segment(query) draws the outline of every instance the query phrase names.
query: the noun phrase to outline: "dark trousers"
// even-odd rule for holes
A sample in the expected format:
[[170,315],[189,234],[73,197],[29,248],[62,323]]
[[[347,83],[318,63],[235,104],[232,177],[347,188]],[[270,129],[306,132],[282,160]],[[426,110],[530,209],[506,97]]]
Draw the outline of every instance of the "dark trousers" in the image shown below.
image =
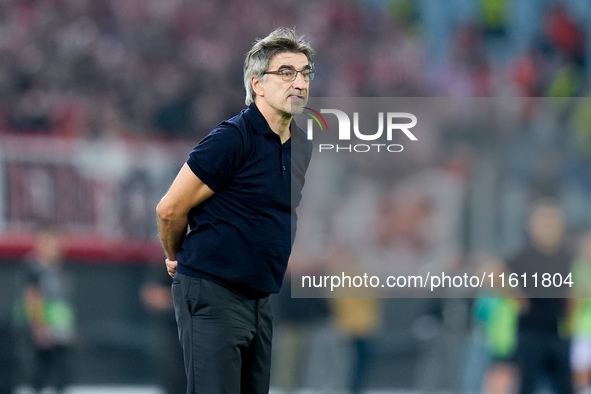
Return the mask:
[[550,378],[550,383],[552,384],[553,392],[559,394],[574,394],[572,379],[572,374],[570,366],[569,347],[569,342],[560,338],[554,333],[539,332],[534,330],[524,330],[519,332],[516,359],[519,368],[520,376],[520,381],[519,394],[533,394],[540,383],[546,377]]
[[352,339],[352,343],[354,350],[354,359],[350,383],[351,394],[361,393],[364,386],[372,359],[373,354],[372,343],[370,339],[366,337],[356,337]]
[[47,349],[35,348],[35,367],[33,379],[33,387],[36,392],[40,392],[45,387],[51,384],[52,377],[56,388],[59,393],[67,386],[70,371],[67,362],[69,348],[60,344]]
[[267,394],[269,390],[272,334],[272,315],[268,296],[261,299],[252,299],[213,282],[176,273],[172,285],[172,292],[180,341],[182,346],[187,380],[187,394]]

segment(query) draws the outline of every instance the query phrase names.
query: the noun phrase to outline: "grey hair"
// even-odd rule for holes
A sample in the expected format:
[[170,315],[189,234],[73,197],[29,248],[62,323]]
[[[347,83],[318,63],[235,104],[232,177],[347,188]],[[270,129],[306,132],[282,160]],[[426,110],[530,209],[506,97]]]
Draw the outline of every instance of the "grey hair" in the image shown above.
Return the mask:
[[244,63],[244,84],[246,92],[245,104],[249,105],[253,103],[256,95],[251,83],[251,77],[263,78],[272,58],[279,53],[288,52],[304,53],[308,59],[310,67],[313,67],[313,58],[314,52],[305,36],[297,36],[295,29],[291,29],[280,27],[270,33],[267,37],[256,40],[252,47],[246,55]]

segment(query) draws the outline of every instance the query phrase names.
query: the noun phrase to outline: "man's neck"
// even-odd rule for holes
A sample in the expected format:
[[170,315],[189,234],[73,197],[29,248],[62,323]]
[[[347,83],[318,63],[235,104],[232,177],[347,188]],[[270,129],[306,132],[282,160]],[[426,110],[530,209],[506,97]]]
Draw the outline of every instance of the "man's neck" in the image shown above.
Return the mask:
[[275,134],[279,135],[282,144],[286,142],[291,137],[290,126],[292,117],[291,114],[284,114],[280,113],[272,108],[268,106],[259,104],[255,102],[259,110],[267,122],[270,128]]

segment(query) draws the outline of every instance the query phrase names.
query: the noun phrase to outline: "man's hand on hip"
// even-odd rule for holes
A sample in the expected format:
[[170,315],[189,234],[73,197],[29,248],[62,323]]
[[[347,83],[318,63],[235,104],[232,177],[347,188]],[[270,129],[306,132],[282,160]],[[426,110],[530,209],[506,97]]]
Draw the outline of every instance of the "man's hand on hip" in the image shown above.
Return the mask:
[[165,261],[166,268],[168,273],[171,277],[174,277],[178,263],[176,260],[169,260],[168,257]]

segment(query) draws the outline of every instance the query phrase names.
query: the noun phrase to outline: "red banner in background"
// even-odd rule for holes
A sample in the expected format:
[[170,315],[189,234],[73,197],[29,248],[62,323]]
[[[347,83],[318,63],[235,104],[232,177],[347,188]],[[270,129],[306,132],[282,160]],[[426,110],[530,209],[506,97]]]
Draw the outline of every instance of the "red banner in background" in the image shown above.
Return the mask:
[[139,263],[159,260],[164,257],[157,238],[155,207],[184,161],[191,143],[175,141],[137,140],[114,138],[90,140],[47,136],[0,135],[0,259],[21,258],[32,249],[35,230],[48,224],[58,229],[63,235],[66,256],[69,260],[120,263],[130,262]]

